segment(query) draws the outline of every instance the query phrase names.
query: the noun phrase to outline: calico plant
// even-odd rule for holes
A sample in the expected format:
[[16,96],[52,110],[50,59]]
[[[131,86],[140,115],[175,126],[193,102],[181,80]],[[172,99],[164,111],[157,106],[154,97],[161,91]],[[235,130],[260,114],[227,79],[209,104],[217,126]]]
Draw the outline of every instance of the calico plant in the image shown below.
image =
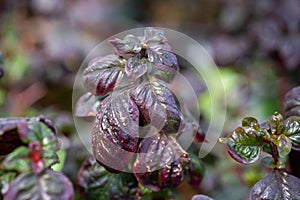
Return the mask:
[[190,126],[200,141],[204,141],[204,135],[198,131],[198,121],[183,112],[176,97],[168,87],[168,83],[172,81],[179,69],[177,59],[170,46],[166,37],[162,31],[152,28],[146,28],[142,37],[137,37],[129,34],[122,39],[118,38],[108,41],[114,48],[115,54],[95,58],[89,62],[83,73],[82,79],[87,92],[77,100],[76,116],[88,120],[94,120],[92,132],[92,147],[94,158],[88,159],[82,167],[78,176],[78,186],[83,197],[87,199],[92,195],[96,195],[102,190],[106,191],[104,196],[111,199],[116,199],[116,190],[121,199],[129,198],[133,190],[128,185],[124,185],[124,178],[129,175],[121,172],[125,171],[134,173],[132,185],[135,186],[139,185],[138,194],[143,196],[143,191],[148,190],[158,192],[166,188],[178,186],[184,180],[184,175],[188,176],[191,183],[198,188],[204,171],[198,170],[198,166],[202,167],[198,158],[190,162],[189,153],[183,150],[177,141],[176,136],[183,133]]
[[238,162],[244,164],[249,164],[258,160],[262,157],[261,161],[263,165],[274,170],[271,173],[254,185],[251,191],[250,196],[251,199],[300,199],[300,179],[289,174],[285,170],[287,157],[291,150],[291,149],[300,150],[300,117],[296,116],[291,116],[286,119],[284,119],[282,115],[276,112],[275,114],[271,116],[263,123],[259,123],[255,118],[247,117],[242,120],[242,125],[229,134],[226,138],[220,138],[219,141],[225,144],[228,152],[231,157]]
[[55,164],[60,162],[56,153],[60,147],[56,134],[56,130],[51,121],[41,116],[40,117],[22,118],[0,118],[0,150],[1,154],[0,175],[0,186],[1,192],[0,199],[8,200],[15,199],[52,199],[69,200],[73,199],[74,193],[72,184],[66,176],[60,172],[53,171],[51,167]]

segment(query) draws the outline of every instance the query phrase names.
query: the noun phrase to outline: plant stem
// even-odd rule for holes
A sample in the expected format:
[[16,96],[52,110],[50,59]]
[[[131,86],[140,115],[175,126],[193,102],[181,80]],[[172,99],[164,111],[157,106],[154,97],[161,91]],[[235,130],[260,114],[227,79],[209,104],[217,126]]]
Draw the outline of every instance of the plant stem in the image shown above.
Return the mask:
[[270,145],[272,153],[272,156],[274,160],[275,166],[276,166],[275,168],[276,170],[278,165],[279,167],[278,163],[279,161],[278,157],[279,159],[279,155],[276,145],[272,142],[268,142]]

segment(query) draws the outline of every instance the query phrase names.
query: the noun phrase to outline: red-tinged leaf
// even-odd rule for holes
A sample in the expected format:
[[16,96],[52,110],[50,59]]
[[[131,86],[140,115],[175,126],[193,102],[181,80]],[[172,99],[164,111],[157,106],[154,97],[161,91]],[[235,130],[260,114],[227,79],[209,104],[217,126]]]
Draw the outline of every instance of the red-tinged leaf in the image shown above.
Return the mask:
[[25,144],[20,140],[16,126],[15,128],[3,130],[4,129],[0,130],[0,156],[2,156],[6,155],[10,153],[18,147]]
[[168,88],[166,84],[161,81],[155,80],[153,81],[147,82],[140,84],[137,88],[132,91],[132,97],[139,109],[142,120],[143,125],[148,125],[150,124],[158,130],[156,132],[166,133],[167,134],[173,133],[177,133],[179,129],[182,119],[182,115],[178,104],[176,99]]
[[96,119],[95,118],[100,106],[100,100],[96,99],[98,98],[96,97],[90,93],[86,93],[78,99],[77,104],[76,102],[75,113],[76,117],[79,117],[87,120],[90,121],[94,119]]
[[192,153],[189,153],[190,161],[188,171],[188,180],[191,186],[196,189],[199,189],[200,184],[204,176],[204,174],[205,170],[204,165],[200,159],[199,158],[199,157]]
[[227,150],[231,157],[237,161],[238,162],[245,164],[249,164],[254,162],[260,158],[263,142],[263,138],[255,131],[251,128],[247,127],[238,127],[225,138],[220,138],[219,141],[225,144],[226,144]]
[[85,160],[80,169],[77,178],[77,183],[78,189],[80,196],[84,199],[97,199],[102,200],[110,199],[115,200],[124,199],[137,199],[137,182],[133,175],[125,173],[119,174],[114,174],[107,171],[103,166],[99,165],[93,157],[89,157],[89,158]]
[[151,65],[147,59],[145,58],[140,58],[139,56],[136,56],[129,58],[126,64],[125,69],[125,70],[127,77],[130,81],[134,81],[142,76],[147,72],[149,65]]
[[285,96],[284,106],[286,115],[287,117],[294,116],[300,116],[300,86],[298,87],[296,87],[289,91]]
[[94,95],[98,96],[102,96],[113,90],[118,86],[124,74],[125,60],[116,55],[106,55],[108,56],[100,57],[96,58],[89,63],[87,67],[84,71],[83,74],[83,78],[84,84],[87,90]]
[[288,118],[287,118],[284,123],[285,125],[284,135],[285,135],[291,140],[292,144],[292,148],[296,150],[300,150],[300,117],[296,116],[292,116]]
[[131,98],[127,91],[123,92],[119,91],[108,97],[103,101],[101,103],[100,111],[97,115],[92,132],[92,143],[93,153],[98,162],[105,166],[108,170],[113,171],[120,171],[124,170],[130,158],[137,149],[139,122],[139,112],[137,107]]
[[283,200],[291,200],[300,199],[300,179],[294,176],[290,175],[285,172],[278,170],[274,170],[274,171],[261,180],[257,183],[255,184],[250,193],[250,198],[251,200],[255,200],[259,199],[264,200],[274,199]]
[[184,175],[183,172],[183,168],[189,163],[189,159],[187,153],[183,151],[179,145],[174,138],[165,136],[164,134],[157,134],[157,135],[143,139],[139,147],[138,153],[136,160],[134,164],[133,171],[136,177],[141,184],[145,187],[151,190],[155,191],[159,191],[164,188],[175,187],[179,185],[183,180]]
[[38,199],[61,200],[72,200],[74,196],[74,191],[71,182],[62,173],[56,172],[50,170],[46,170],[46,171],[39,175],[38,176],[34,174],[30,173],[24,173],[20,175],[9,184],[8,191],[4,195],[4,200],[21,199]]
[[125,36],[123,40],[117,38],[112,40],[109,40],[109,43],[113,45],[115,49],[116,53],[122,56],[126,56],[126,54],[136,54],[140,52],[142,48],[142,45],[139,39],[133,35],[130,34],[130,35]]

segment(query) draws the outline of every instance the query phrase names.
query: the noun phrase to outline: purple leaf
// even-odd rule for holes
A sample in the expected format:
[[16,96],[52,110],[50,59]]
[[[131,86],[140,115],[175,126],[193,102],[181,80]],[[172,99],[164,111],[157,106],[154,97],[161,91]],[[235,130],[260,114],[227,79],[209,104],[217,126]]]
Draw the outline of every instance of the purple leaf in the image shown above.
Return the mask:
[[92,132],[92,143],[93,153],[98,162],[105,166],[108,170],[113,171],[119,171],[125,168],[130,158],[137,148],[138,137],[139,119],[139,112],[137,107],[126,90],[125,92],[120,91],[109,96],[103,101],[101,103],[100,111],[97,115]]
[[145,74],[147,72],[149,64],[150,65],[151,65],[147,59],[145,58],[141,58],[138,56],[133,57],[129,58],[127,62],[125,67],[125,71],[127,76],[130,81],[134,81]]
[[296,87],[289,91],[285,96],[284,106],[286,115],[287,117],[292,116],[300,116],[300,86],[298,87]]
[[292,148],[296,150],[300,150],[300,117],[296,116],[292,116],[288,118],[287,118],[284,123],[285,123],[285,127],[284,134],[286,136],[291,140],[292,144]]
[[140,110],[140,114],[142,118],[143,125],[147,125],[151,123],[151,125],[158,129],[157,132],[166,133],[168,134],[173,133],[177,133],[179,129],[182,118],[182,115],[178,105],[177,101],[170,90],[168,88],[166,84],[161,81],[156,80],[140,84],[132,93],[132,97],[134,101]]
[[83,74],[83,78],[84,84],[87,90],[94,95],[98,96],[102,96],[110,92],[116,87],[117,87],[120,82],[122,78],[124,73],[125,61],[118,56],[116,55],[106,55],[108,56],[100,57],[96,58],[89,63],[87,68],[84,70]]
[[188,171],[188,180],[191,186],[196,189],[199,189],[200,184],[203,178],[205,169],[203,164],[199,158],[199,157],[192,153],[189,153],[190,161]]
[[168,41],[165,35],[164,36],[164,32],[160,30],[152,28],[153,27],[147,27],[146,29],[145,27],[144,35],[145,39],[145,43],[147,44],[151,43],[149,44],[155,43],[162,44],[168,42]]
[[250,193],[250,199],[252,200],[263,199],[283,199],[287,200],[300,199],[300,179],[294,176],[290,175],[285,172],[278,170],[274,170],[274,171],[255,184]]
[[47,170],[38,176],[31,173],[24,173],[19,175],[16,179],[12,181],[9,185],[8,191],[4,195],[4,200],[21,199],[38,199],[61,200],[72,200],[74,196],[74,191],[71,182],[62,173],[56,172],[49,170]]
[[75,112],[76,117],[78,117],[86,119],[89,121],[95,119],[96,113],[98,112],[100,104],[100,101],[96,99],[97,98],[90,93],[87,93],[80,97],[76,103]]
[[135,162],[133,167],[133,171],[136,177],[141,184],[146,187],[154,191],[159,191],[164,188],[173,187],[178,186],[183,180],[183,169],[189,162],[188,154],[184,152],[174,138],[165,136],[164,134],[157,134],[154,136],[143,139],[139,147],[138,154]]
[[213,199],[205,195],[194,195],[191,200],[213,200]]
[[113,45],[118,55],[124,56],[127,54],[136,54],[140,52],[142,48],[142,45],[139,39],[133,35],[126,35],[123,40],[117,38],[112,40],[109,40],[109,43]]

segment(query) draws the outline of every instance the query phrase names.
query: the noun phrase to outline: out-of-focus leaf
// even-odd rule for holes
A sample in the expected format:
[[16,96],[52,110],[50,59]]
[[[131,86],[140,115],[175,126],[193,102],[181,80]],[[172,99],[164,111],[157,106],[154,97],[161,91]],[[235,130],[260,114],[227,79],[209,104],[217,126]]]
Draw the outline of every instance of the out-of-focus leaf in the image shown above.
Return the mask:
[[300,117],[296,116],[291,116],[285,120],[285,127],[284,134],[291,140],[292,144],[292,148],[296,150],[300,150]]
[[287,173],[280,170],[274,170],[274,171],[261,180],[257,183],[254,186],[251,191],[250,195],[250,199],[253,200],[262,199],[283,200],[281,199],[289,200],[300,199],[300,181],[297,177],[287,174]]
[[97,115],[92,132],[92,143],[93,153],[97,161],[106,167],[109,171],[114,171],[113,169],[119,171],[125,168],[130,158],[137,149],[139,122],[139,112],[138,108],[131,98],[128,91],[123,92],[119,91],[108,97],[103,101],[101,103],[100,111]]
[[[22,141],[20,140],[17,129],[16,127],[3,127],[3,125],[1,130],[0,128],[0,156],[6,155],[12,152],[13,150],[22,145],[24,145]],[[0,127],[1,125],[1,118],[0,120]]]
[[7,170],[14,170],[20,172],[28,172],[31,170],[30,165],[30,159],[29,157],[30,153],[27,147],[23,146],[16,148],[12,153],[11,153],[7,155],[7,156],[3,162],[4,165]]
[[205,195],[196,195],[192,197],[192,200],[213,200],[213,199]]
[[132,174],[113,174],[107,171],[103,166],[99,165],[93,157],[89,157],[82,165],[78,174],[77,179],[77,183],[79,192],[82,198],[87,199],[93,199],[104,200],[111,199],[115,200],[124,199],[131,199],[129,200],[137,199],[137,182]]
[[144,35],[145,43],[148,44],[153,44],[151,43],[159,44],[163,44],[167,42],[168,41],[163,31],[150,27],[146,27],[148,28],[145,28]]
[[205,169],[203,164],[199,158],[198,156],[197,156],[193,153],[189,153],[190,161],[188,171],[188,180],[191,186],[196,189],[199,189],[200,184],[204,175]]
[[135,56],[130,58],[129,58],[127,62],[125,67],[125,71],[127,76],[130,81],[134,81],[145,74],[147,72],[149,64],[150,65],[151,65],[147,59],[145,58],[140,58],[140,56]]
[[279,134],[277,135],[281,134],[284,128],[284,123],[283,116],[280,114],[276,112],[274,114],[267,119],[267,123],[270,128],[272,134]]
[[97,113],[100,105],[100,102],[95,96],[88,92],[79,98],[76,104],[75,113],[76,117],[78,117],[83,118],[88,120],[91,119],[95,119]]
[[298,87],[296,87],[289,91],[285,96],[284,106],[286,115],[287,117],[294,116],[300,116],[300,86]]
[[124,74],[125,60],[116,55],[106,55],[108,56],[100,57],[96,58],[91,61],[86,68],[83,73],[83,78],[84,84],[87,90],[94,95],[98,96],[102,96],[110,92],[116,87],[118,86]]
[[113,45],[117,53],[122,56],[126,56],[126,54],[136,54],[140,52],[142,48],[142,45],[139,39],[133,35],[130,34],[130,35],[125,36],[123,40],[117,38],[112,40],[109,40],[109,43]]
[[4,200],[21,199],[38,199],[61,200],[72,200],[74,195],[74,191],[71,182],[62,173],[56,172],[49,170],[45,170],[41,175],[37,176],[31,173],[24,173],[20,175],[9,184],[8,191],[4,195]]
[[248,127],[238,127],[225,138],[220,138],[219,141],[225,144],[226,144],[227,150],[231,157],[237,161],[238,162],[245,164],[249,164],[254,162],[259,159],[260,156],[263,143],[263,139],[255,130]]
[[167,136],[163,134],[156,134],[155,136],[144,138],[141,143],[139,147],[138,153],[136,160],[134,164],[133,171],[136,177],[141,184],[145,187],[150,189],[154,191],[159,191],[164,188],[171,187],[175,187],[179,185],[183,180],[184,176],[183,172],[184,168],[189,162],[189,158],[187,153],[183,151],[179,144],[175,140],[172,136]]
[[8,190],[9,184],[16,176],[18,174],[14,172],[10,172],[3,170],[4,171],[0,171],[0,198],[1,200],[3,199],[3,195],[1,194],[3,194]]
[[179,129],[182,118],[183,118],[177,101],[170,90],[168,89],[167,85],[161,81],[157,80],[140,84],[132,93],[132,97],[134,101],[140,110],[140,114],[142,118],[143,125],[148,125],[150,124],[156,128],[158,133],[159,132],[168,134],[173,133],[177,133]]
[[285,157],[290,153],[292,146],[291,140],[286,136],[282,134],[283,135],[280,135],[277,139],[276,143],[275,143],[277,147],[277,152],[278,150],[279,157],[283,158]]
[[261,161],[261,162],[265,167],[273,169],[276,167],[276,163],[275,165],[274,160],[271,156],[266,156],[268,157],[264,157]]

